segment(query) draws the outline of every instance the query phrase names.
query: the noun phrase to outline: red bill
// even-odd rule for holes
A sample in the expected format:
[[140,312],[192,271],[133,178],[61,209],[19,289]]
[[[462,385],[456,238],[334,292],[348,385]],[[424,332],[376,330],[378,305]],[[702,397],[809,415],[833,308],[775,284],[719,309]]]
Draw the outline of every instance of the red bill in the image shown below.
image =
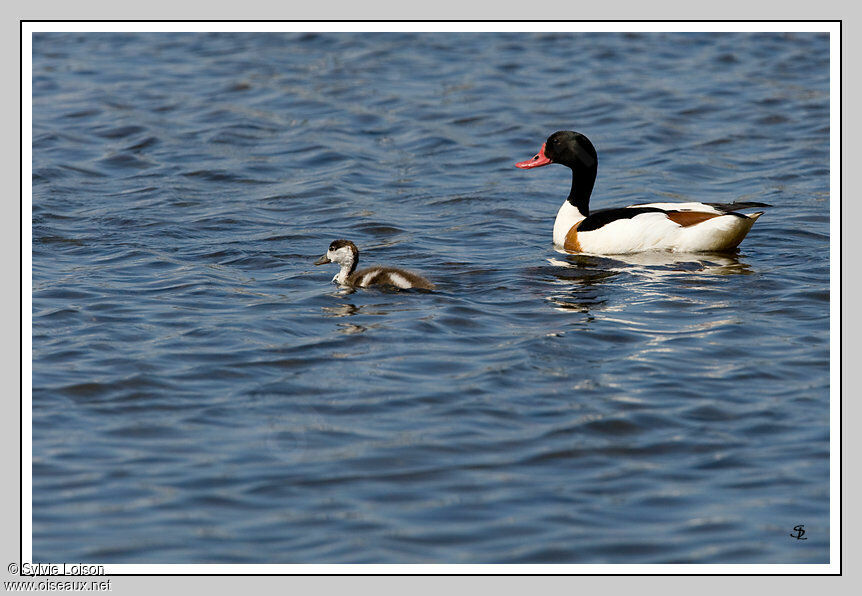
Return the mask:
[[514,164],[517,167],[523,169],[528,169],[547,165],[553,162],[552,160],[545,156],[545,144],[543,144],[538,154],[528,160]]

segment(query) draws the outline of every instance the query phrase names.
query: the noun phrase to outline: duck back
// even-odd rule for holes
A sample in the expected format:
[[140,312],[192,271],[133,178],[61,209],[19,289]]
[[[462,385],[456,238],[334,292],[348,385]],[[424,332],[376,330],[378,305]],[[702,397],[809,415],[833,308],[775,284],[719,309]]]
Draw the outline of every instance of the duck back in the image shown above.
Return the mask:
[[389,286],[396,287],[400,289],[415,289],[433,290],[434,286],[430,281],[414,273],[397,268],[389,267],[374,266],[352,273],[347,280],[347,284],[356,287],[367,287],[372,285]]

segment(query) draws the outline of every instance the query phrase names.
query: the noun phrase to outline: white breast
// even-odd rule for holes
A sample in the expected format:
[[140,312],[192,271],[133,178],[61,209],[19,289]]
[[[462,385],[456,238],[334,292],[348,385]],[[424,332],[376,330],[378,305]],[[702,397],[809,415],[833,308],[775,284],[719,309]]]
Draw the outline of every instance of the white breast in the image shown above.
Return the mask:
[[570,229],[585,218],[576,207],[566,200],[560,208],[556,217],[553,232],[553,240],[555,245],[564,246],[566,237]]
[[595,254],[620,254],[666,248],[676,242],[682,229],[679,225],[669,220],[664,213],[652,212],[638,215],[632,218],[620,219],[611,222],[596,230],[578,233],[577,238],[582,251]]

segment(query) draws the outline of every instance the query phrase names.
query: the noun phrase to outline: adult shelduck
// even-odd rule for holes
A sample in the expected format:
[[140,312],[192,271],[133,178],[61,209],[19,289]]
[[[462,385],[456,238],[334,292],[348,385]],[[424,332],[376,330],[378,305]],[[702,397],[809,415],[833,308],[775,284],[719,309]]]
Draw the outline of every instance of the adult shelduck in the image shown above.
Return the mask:
[[558,163],[572,169],[572,186],[568,197],[559,210],[554,224],[553,239],[555,245],[570,251],[598,254],[621,254],[655,250],[667,250],[685,252],[728,251],[737,247],[763,212],[756,212],[749,215],[736,212],[740,209],[770,206],[764,203],[748,202],[718,203],[647,203],[590,212],[589,201],[597,173],[597,153],[588,138],[582,134],[571,131],[559,131],[552,134],[533,158],[516,164],[518,168],[527,169]]
[[332,280],[340,285],[350,287],[367,287],[372,285],[387,286],[400,289],[415,289],[433,290],[434,286],[430,281],[414,273],[399,268],[375,266],[356,271],[359,260],[359,250],[353,242],[346,240],[341,239],[331,242],[327,252],[316,261],[315,266],[333,262],[338,264],[342,267]]

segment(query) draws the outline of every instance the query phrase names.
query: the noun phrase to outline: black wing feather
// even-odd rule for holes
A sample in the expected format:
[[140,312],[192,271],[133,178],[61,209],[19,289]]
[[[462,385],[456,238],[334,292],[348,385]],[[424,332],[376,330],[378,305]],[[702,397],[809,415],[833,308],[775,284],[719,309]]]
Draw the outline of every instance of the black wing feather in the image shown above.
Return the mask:
[[578,225],[578,232],[585,232],[598,229],[616,220],[623,219],[629,219],[644,213],[654,212],[665,213],[665,211],[661,209],[653,207],[625,207],[623,208],[613,208],[598,210],[593,212]]
[[736,201],[729,203],[703,203],[726,213],[728,213],[744,209],[766,207],[772,207],[772,205],[758,202],[743,202]]
[[[674,213],[674,210],[666,210],[654,207],[624,207],[603,209],[594,211],[578,225],[578,232],[584,232],[596,230],[614,221],[621,219],[629,219],[641,214],[653,212],[664,213]],[[758,202],[735,202],[729,203],[703,203],[725,213],[742,217],[748,216],[733,212],[744,209],[762,207],[771,207],[771,205]]]

